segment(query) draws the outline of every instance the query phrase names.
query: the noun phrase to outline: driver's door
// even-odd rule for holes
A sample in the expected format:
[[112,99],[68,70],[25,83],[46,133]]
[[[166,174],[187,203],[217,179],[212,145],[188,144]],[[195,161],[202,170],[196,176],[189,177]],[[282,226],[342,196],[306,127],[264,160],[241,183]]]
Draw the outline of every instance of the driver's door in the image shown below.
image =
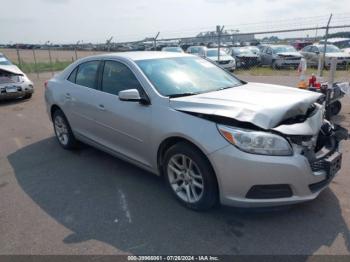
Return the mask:
[[96,98],[95,102],[98,109],[98,114],[96,118],[96,123],[98,135],[98,143],[109,149],[114,151],[147,166],[150,166],[149,156],[147,155],[147,151],[151,129],[150,125],[151,121],[151,113],[152,107],[149,105],[143,105],[137,102],[121,101],[118,96],[119,92],[128,89],[136,89],[142,92],[142,87],[132,71],[123,63],[115,61],[105,61],[100,76],[100,93]]

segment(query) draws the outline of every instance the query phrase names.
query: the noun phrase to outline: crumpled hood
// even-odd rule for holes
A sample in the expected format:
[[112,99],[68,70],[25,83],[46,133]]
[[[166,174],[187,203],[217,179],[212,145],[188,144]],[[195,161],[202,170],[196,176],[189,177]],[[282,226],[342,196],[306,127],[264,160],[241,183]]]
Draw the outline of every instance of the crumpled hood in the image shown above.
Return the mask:
[[15,65],[0,65],[0,70],[2,70],[13,74],[20,75],[24,75],[24,73]]
[[303,57],[300,53],[296,52],[280,52],[278,53],[277,54],[277,55],[289,57]]
[[259,127],[267,130],[276,127],[284,120],[298,115],[302,115],[306,113],[311,104],[315,103],[322,95],[318,93],[294,88],[275,85],[256,83],[249,83],[240,86],[219,91],[206,93],[197,95],[170,99],[170,106],[175,109],[180,111],[227,117],[243,122],[251,123]]
[[235,56],[238,58],[256,58],[260,57],[256,54],[252,53],[253,54],[239,54]]
[[335,52],[333,53],[326,53],[326,57],[338,57],[336,58],[340,57],[343,57],[350,58],[350,54],[348,54],[344,52]]
[[[228,56],[223,55],[221,56],[220,57],[220,61],[230,61],[235,59],[231,56],[227,55]],[[217,61],[218,59],[218,57],[216,56],[210,56],[210,57],[208,56],[207,58],[213,61]]]

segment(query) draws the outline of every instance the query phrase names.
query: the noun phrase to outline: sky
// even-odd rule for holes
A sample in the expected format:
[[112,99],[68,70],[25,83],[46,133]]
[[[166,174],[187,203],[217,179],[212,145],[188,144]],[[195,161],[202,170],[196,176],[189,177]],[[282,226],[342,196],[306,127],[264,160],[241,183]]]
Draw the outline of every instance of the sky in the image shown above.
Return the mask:
[[[228,29],[238,29],[246,31],[276,28],[283,26],[296,27],[308,26],[312,24],[324,23],[330,13],[338,14],[345,19],[344,21],[350,24],[350,0],[228,0],[101,0],[18,0],[14,1],[0,0],[0,43],[6,44],[11,43],[44,43],[48,41],[55,43],[74,43],[78,41],[97,43],[102,42],[113,35],[113,42],[132,41],[154,36],[159,30],[161,38],[196,35],[200,31],[215,30],[216,25],[224,25]],[[348,17],[347,21],[344,17]]]

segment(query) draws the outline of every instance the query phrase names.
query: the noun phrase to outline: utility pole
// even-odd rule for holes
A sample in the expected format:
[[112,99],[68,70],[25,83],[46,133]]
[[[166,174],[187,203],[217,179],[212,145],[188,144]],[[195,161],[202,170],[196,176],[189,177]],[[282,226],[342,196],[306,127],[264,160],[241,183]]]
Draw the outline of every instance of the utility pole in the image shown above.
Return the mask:
[[328,21],[326,29],[325,39],[324,44],[324,48],[323,52],[324,51],[322,55],[323,55],[322,58],[322,63],[320,73],[321,78],[323,75],[323,71],[325,64],[326,53],[327,47],[328,36],[329,28],[330,23],[332,18],[332,14],[331,14]]
[[78,43],[76,43],[74,51],[75,51],[75,60],[78,60],[78,56],[77,51],[78,46],[81,41],[80,40],[76,42]]
[[51,41],[47,41],[46,44],[48,47],[49,59],[51,70],[52,75],[54,75],[53,68],[52,60],[51,51],[51,47],[52,43],[49,42]]
[[107,51],[110,52],[111,44],[112,39],[113,41],[113,36],[109,38],[109,40],[108,38],[106,42],[107,46]]
[[220,61],[220,57],[221,41],[221,36],[224,29],[224,26],[221,27],[220,25],[217,25],[216,29],[218,36],[218,61]]
[[158,32],[156,36],[153,38],[154,44],[154,51],[158,51],[156,50],[157,46],[157,40],[159,36],[160,32]]
[[19,46],[20,45],[16,44],[16,49],[18,62],[19,68],[23,69],[22,68],[22,64],[19,51]]
[[32,49],[33,55],[35,66],[35,70],[37,77],[38,80],[39,78],[39,74],[37,65],[37,61],[36,57],[35,48]]

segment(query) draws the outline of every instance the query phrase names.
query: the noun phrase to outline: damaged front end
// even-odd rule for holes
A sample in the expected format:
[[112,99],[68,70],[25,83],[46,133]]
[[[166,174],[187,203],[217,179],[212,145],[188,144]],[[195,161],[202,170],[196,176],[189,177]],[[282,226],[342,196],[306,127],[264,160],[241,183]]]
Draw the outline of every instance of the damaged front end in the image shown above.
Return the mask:
[[324,120],[322,126],[317,134],[311,136],[297,135],[287,136],[293,147],[294,152],[303,155],[308,161],[313,174],[317,176],[322,176],[326,177],[322,181],[308,185],[311,192],[316,192],[328,185],[341,168],[342,158],[342,154],[339,149],[340,143],[343,140],[347,140],[349,136],[348,130],[338,125],[333,124],[326,120]]
[[[334,177],[341,167],[342,154],[339,150],[340,141],[348,139],[349,135],[348,130],[338,125],[333,124],[325,119],[325,106],[320,104],[321,100],[310,105],[305,114],[301,114],[285,119],[274,128],[266,129],[260,127],[252,123],[248,122],[239,121],[235,119],[216,115],[204,114],[189,112],[184,112],[216,123],[220,132],[230,143],[234,145],[242,151],[260,155],[269,155],[286,156],[299,155],[304,156],[310,168],[310,172],[315,176],[318,176],[321,180],[316,183],[310,184],[309,188],[312,193],[317,192],[324,188]],[[248,133],[257,134],[255,144],[260,144],[265,147],[263,140],[265,135],[267,141],[271,141],[270,150],[258,151],[260,150],[247,150],[238,143],[244,140],[250,143],[254,136],[243,138],[237,136],[237,130],[243,130]],[[278,137],[284,138],[289,144],[292,150],[288,152],[288,148],[280,143],[279,150],[271,150],[273,144],[279,143]]]

